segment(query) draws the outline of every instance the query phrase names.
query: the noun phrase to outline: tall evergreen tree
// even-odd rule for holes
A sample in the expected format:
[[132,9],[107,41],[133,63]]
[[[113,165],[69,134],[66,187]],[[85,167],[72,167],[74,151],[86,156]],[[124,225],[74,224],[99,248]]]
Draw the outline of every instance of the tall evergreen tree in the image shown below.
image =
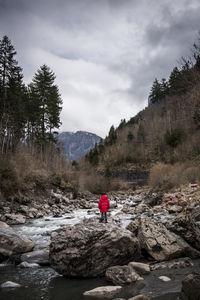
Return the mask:
[[149,97],[148,99],[149,103],[155,103],[159,102],[162,97],[162,89],[161,85],[157,79],[156,77],[155,79],[152,86]]
[[30,121],[32,125],[32,129],[34,132],[35,139],[37,143],[43,146],[48,142],[51,141],[55,142],[54,136],[55,134],[54,129],[58,129],[61,123],[60,120],[60,113],[62,108],[61,106],[62,102],[57,85],[54,84],[55,79],[55,75],[45,63],[36,73],[29,87],[31,92],[30,91],[29,105],[34,109],[34,115],[30,117]]
[[18,65],[18,63],[15,59],[16,52],[8,37],[4,36],[0,42],[0,134],[1,152],[2,154],[6,153],[10,149],[14,149],[20,140],[24,133],[25,117],[24,113],[25,97],[25,88],[22,80],[23,76],[22,73],[22,69]]

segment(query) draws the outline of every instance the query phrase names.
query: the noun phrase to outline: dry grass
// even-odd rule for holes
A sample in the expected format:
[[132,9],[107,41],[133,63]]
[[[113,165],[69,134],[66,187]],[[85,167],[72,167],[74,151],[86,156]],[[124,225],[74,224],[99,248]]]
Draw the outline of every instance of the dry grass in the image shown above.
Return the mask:
[[51,147],[46,149],[45,153],[38,153],[36,148],[31,150],[24,146],[20,146],[15,153],[10,154],[8,157],[0,158],[0,190],[3,195],[7,196],[22,192],[26,193],[38,189],[42,189],[44,190],[50,186],[54,185],[64,189],[65,188],[69,188],[69,182],[71,179],[71,168],[69,163],[55,148]]
[[190,162],[186,162],[184,163],[178,163],[173,165],[167,164],[163,164],[161,163],[156,165],[152,168],[150,173],[149,184],[152,188],[157,189],[167,190],[196,181],[199,182],[200,180],[200,167]]

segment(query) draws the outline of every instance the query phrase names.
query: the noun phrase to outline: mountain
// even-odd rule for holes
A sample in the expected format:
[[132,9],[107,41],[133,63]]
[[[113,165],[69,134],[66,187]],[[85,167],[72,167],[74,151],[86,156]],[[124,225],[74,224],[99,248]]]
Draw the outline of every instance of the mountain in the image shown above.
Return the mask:
[[89,132],[83,131],[78,131],[74,133],[72,132],[63,132],[58,135],[58,139],[61,143],[63,148],[64,153],[68,159],[72,161],[75,160],[79,160],[87,153],[92,149],[94,148],[95,144],[100,142],[101,138],[95,134]]

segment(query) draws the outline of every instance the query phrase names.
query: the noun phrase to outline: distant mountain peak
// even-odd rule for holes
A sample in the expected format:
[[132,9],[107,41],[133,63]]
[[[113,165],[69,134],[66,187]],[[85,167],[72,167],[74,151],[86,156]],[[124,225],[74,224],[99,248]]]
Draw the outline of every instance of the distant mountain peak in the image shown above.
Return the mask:
[[94,148],[95,144],[100,142],[101,138],[101,137],[97,136],[96,134],[85,131],[79,131],[75,132],[61,132],[58,136],[58,141],[62,143],[63,147],[63,151],[65,155],[68,159],[72,161],[75,160],[79,160],[87,153],[92,149]]

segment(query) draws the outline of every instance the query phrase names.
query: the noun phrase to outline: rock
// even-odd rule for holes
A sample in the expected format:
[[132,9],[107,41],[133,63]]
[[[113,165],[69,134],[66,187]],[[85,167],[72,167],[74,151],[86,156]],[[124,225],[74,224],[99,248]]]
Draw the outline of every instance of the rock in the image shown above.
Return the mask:
[[137,234],[139,223],[138,221],[131,221],[126,228],[128,230],[137,235]]
[[177,205],[174,205],[168,208],[169,213],[178,213],[182,212],[183,208],[181,206]]
[[171,281],[171,279],[169,277],[165,276],[160,276],[159,279],[165,282]]
[[0,262],[1,262],[10,256],[14,254],[18,254],[30,251],[34,248],[34,243],[30,240],[23,236],[21,236],[10,227],[10,226],[3,222],[0,222]]
[[193,219],[197,222],[200,221],[200,206],[196,206],[192,211],[191,215]]
[[141,203],[136,207],[135,212],[137,214],[141,214],[145,212],[148,212],[149,211],[149,207],[145,204],[143,203]]
[[149,300],[151,299],[147,296],[143,294],[139,295],[138,295],[128,299],[129,300]]
[[16,288],[22,286],[20,284],[10,281],[9,281],[2,283],[0,286],[2,288]]
[[111,267],[106,270],[106,279],[112,282],[117,285],[121,285],[128,284],[135,282],[139,280],[143,280],[143,278],[138,275],[133,268],[130,267],[125,265],[126,266],[115,266]]
[[120,286],[101,286],[103,287],[98,287],[92,290],[84,292],[83,295],[86,296],[98,297],[111,298],[121,291],[122,287]]
[[150,265],[150,269],[151,271],[155,270],[164,269],[176,269],[183,268],[191,266],[193,266],[193,262],[192,262],[191,258],[187,257],[185,258],[181,258],[173,260],[167,262],[163,262]]
[[149,274],[150,272],[150,266],[147,264],[136,262],[131,262],[127,265],[136,271],[139,275]]
[[184,300],[199,300],[200,298],[200,274],[189,274],[182,282],[181,299]]
[[151,218],[147,218],[145,219],[141,219],[141,223],[139,229],[138,237],[142,248],[146,250],[149,254],[153,258],[158,261],[171,260],[169,259],[177,258],[185,256],[188,256],[192,258],[196,258],[200,256],[199,252],[193,248],[180,237],[174,233],[169,231],[162,223],[156,221]]
[[166,226],[167,228],[183,238],[186,241],[193,247],[199,250],[200,250],[200,230],[199,228],[194,222],[190,215],[185,215],[185,213],[181,213],[171,222],[167,223]]
[[111,209],[116,208],[117,208],[117,202],[115,201],[110,201],[110,207]]
[[40,265],[36,263],[29,263],[25,261],[21,263],[18,265],[18,267],[23,268],[35,268],[40,267]]
[[140,250],[137,238],[132,235],[131,232],[121,228],[113,224],[100,224],[94,220],[85,220],[84,223],[80,223],[75,225],[66,225],[51,234],[50,254],[50,265],[59,273],[68,277],[95,277],[104,274],[107,268],[115,265],[127,263],[135,258],[140,256]]
[[38,250],[22,254],[21,257],[21,261],[23,262],[34,263],[42,265],[49,265],[49,249],[40,249],[42,250]]
[[4,217],[7,224],[11,225],[24,224],[26,221],[26,217],[20,214],[5,214]]

